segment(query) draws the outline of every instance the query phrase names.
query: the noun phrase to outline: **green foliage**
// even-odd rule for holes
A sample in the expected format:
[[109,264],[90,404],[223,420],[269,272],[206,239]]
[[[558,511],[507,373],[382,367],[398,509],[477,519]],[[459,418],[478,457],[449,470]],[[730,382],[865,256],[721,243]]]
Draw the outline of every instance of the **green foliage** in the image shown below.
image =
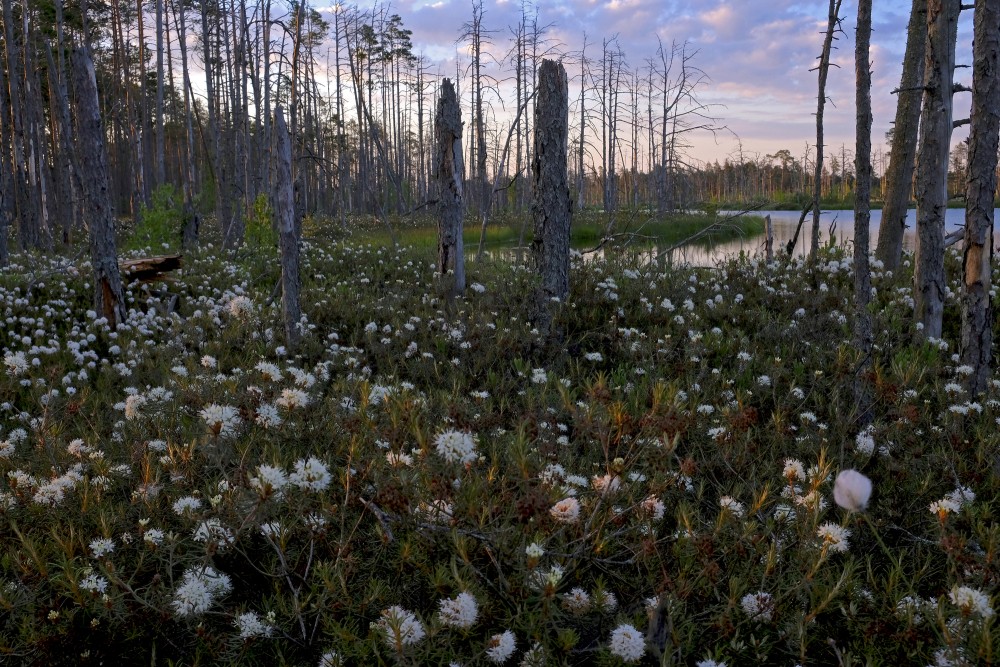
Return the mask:
[[126,240],[125,249],[134,250],[149,248],[156,252],[178,250],[180,243],[181,226],[183,219],[182,196],[171,184],[164,184],[155,189],[152,194],[150,207],[141,206],[139,223]]
[[278,240],[273,221],[273,214],[268,197],[262,193],[256,197],[246,218],[245,243],[249,248],[272,248],[277,246]]

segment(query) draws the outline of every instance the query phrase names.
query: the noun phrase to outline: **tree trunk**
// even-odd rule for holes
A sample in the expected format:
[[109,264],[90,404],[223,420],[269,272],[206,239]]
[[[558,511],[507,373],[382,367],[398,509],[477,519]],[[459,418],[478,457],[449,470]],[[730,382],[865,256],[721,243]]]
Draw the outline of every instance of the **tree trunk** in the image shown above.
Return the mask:
[[813,222],[810,253],[810,258],[814,260],[818,257],[820,228],[820,201],[822,193],[822,177],[824,146],[824,128],[823,124],[826,99],[826,86],[830,64],[830,60],[833,40],[838,29],[841,0],[830,0],[827,28],[818,67],[818,85],[816,127],[816,148],[817,154],[815,162],[813,192]]
[[569,293],[569,245],[572,214],[567,170],[568,114],[568,84],[566,72],[562,65],[555,61],[543,59],[538,69],[537,97],[535,107],[535,126],[532,167],[532,200],[531,210],[534,226],[532,249],[536,265],[541,277],[541,284],[536,299],[536,322],[540,331],[548,335],[551,325],[553,300],[565,301]]
[[439,234],[437,271],[441,274],[446,293],[449,298],[462,294],[465,288],[463,227],[463,186],[464,170],[463,166],[461,109],[451,80],[447,78],[443,81],[435,115],[435,126],[437,153],[438,213],[438,230]]
[[101,119],[94,66],[88,52],[77,48],[73,54],[76,93],[78,97],[78,144],[82,183],[86,202],[87,220],[89,225],[91,260],[94,273],[95,289],[94,302],[96,311],[105,318],[113,329],[125,319],[126,313],[123,289],[116,254],[113,211],[110,204],[107,156]]
[[287,344],[290,349],[296,349],[301,337],[300,323],[301,313],[300,300],[300,279],[299,246],[295,220],[295,205],[293,193],[291,140],[281,106],[276,106],[274,123],[276,166],[274,184],[274,213],[277,218],[281,257],[282,310]]
[[156,105],[155,110],[156,116],[155,139],[155,174],[157,187],[166,183],[165,169],[164,104],[164,49],[163,40],[164,36],[163,23],[163,0],[155,0],[156,42]]
[[992,355],[991,261],[998,144],[1000,140],[1000,0],[976,0],[974,17],[972,106],[967,177],[966,224],[964,238],[964,289],[962,295],[962,363],[975,369],[966,382],[973,399],[986,389]]
[[871,102],[871,73],[869,63],[869,55],[872,26],[872,0],[859,0],[857,21],[855,61],[856,77],[856,127],[855,172],[856,184],[854,214],[854,260],[855,314],[854,345],[861,357],[854,379],[854,393],[858,411],[860,425],[863,429],[870,421],[871,401],[866,382],[866,376],[871,366],[871,356],[873,340],[872,317],[869,307],[871,299],[871,279],[869,261],[870,194],[872,177],[871,146],[872,107]]
[[917,235],[914,283],[915,318],[923,327],[923,336],[940,338],[942,333],[944,300],[947,289],[944,272],[944,237],[950,141],[952,130],[952,100],[955,51],[960,0],[928,0],[928,36],[925,69],[925,87],[920,125],[920,147],[916,165]]
[[908,29],[902,76],[898,93],[897,104],[888,169],[884,176],[886,191],[880,226],[876,256],[888,271],[899,267],[906,218],[912,189],[912,182],[917,143],[927,35],[927,0],[913,0]]

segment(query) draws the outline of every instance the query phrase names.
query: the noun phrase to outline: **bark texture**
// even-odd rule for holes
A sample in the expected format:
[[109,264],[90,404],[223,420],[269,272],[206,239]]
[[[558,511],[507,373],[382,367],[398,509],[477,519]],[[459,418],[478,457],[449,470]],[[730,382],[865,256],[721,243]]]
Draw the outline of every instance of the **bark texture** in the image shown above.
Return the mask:
[[437,271],[441,274],[447,296],[454,297],[465,291],[463,228],[464,195],[463,190],[464,167],[463,163],[461,110],[452,81],[446,78],[443,82],[435,113],[436,153],[436,176],[438,187],[438,252]]
[[928,0],[927,15],[928,35],[925,68],[925,86],[920,124],[920,145],[916,168],[917,234],[914,283],[915,314],[918,322],[923,324],[923,336],[940,338],[942,334],[944,300],[947,289],[944,272],[944,232],[947,201],[947,176],[953,113],[953,78],[958,17],[960,12],[960,0]]
[[94,65],[87,50],[77,48],[73,54],[76,93],[78,97],[78,145],[82,187],[86,202],[86,219],[89,225],[91,260],[93,266],[95,291],[94,300],[96,311],[107,319],[112,329],[125,320],[126,313],[122,281],[117,260],[113,214],[110,203],[107,154],[104,139]]
[[964,240],[964,281],[961,306],[962,316],[962,364],[971,366],[975,371],[967,378],[967,389],[975,397],[986,389],[992,354],[991,258],[998,143],[1000,139],[1000,0],[976,0],[974,22],[972,105],[966,195],[966,222]]
[[871,356],[873,340],[872,317],[869,308],[871,297],[871,278],[869,260],[870,191],[872,178],[871,143],[872,110],[871,99],[871,73],[869,63],[870,42],[872,26],[872,0],[859,0],[858,7],[855,60],[856,76],[856,134],[855,163],[856,185],[854,215],[855,319],[854,344],[861,358],[854,380],[854,391],[861,427],[867,426],[870,421],[871,402],[865,378],[871,366]]
[[288,346],[293,349],[299,344],[301,336],[299,325],[301,316],[300,297],[300,274],[299,247],[295,221],[295,207],[292,177],[291,140],[282,107],[276,106],[274,123],[276,168],[274,179],[274,213],[277,217],[277,227],[279,232],[283,321]]
[[547,332],[551,323],[551,305],[553,298],[564,302],[569,292],[569,244],[572,213],[567,174],[568,112],[568,84],[566,72],[562,65],[555,61],[543,59],[538,69],[537,99],[534,118],[535,128],[532,165],[532,200],[531,211],[534,226],[533,255],[541,277],[541,284],[536,303],[539,330]]
[[816,127],[816,152],[813,203],[813,222],[810,253],[810,257],[815,260],[818,254],[820,229],[820,202],[822,191],[822,184],[824,145],[824,112],[826,100],[826,88],[833,40],[838,29],[841,0],[830,0],[827,28],[825,35],[818,68],[818,85]]
[[927,0],[913,0],[907,34],[907,41],[897,102],[889,164],[885,175],[886,191],[879,232],[876,256],[888,270],[898,269],[901,256],[905,224],[912,188],[914,162],[916,154],[926,51],[927,27]]

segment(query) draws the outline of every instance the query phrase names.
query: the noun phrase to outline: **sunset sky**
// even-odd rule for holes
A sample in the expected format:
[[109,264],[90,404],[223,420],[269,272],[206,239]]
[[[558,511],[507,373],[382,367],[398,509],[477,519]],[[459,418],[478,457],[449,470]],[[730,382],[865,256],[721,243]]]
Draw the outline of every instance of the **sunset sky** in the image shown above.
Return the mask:
[[[538,0],[539,25],[553,24],[546,35],[566,52],[579,52],[585,31],[596,55],[602,38],[617,34],[631,66],[640,66],[655,53],[657,35],[666,43],[688,40],[698,52],[695,62],[710,78],[701,91],[701,100],[716,105],[713,112],[727,128],[715,136],[702,135],[695,138],[693,156],[701,160],[722,159],[735,153],[740,137],[745,153],[767,154],[785,148],[800,156],[806,143],[815,143],[816,72],[809,72],[819,54],[828,6],[826,1],[766,0]],[[884,0],[875,3],[872,51],[874,125],[873,144],[882,146],[895,112],[895,96],[889,93],[898,86],[911,0]],[[418,52],[422,50],[447,76],[454,72],[456,53],[465,46],[455,42],[471,15],[471,0],[395,0],[390,10],[401,15]],[[853,60],[856,2],[845,1],[842,8],[843,27],[833,59],[841,68],[831,71],[828,87],[827,133],[829,149],[839,153],[842,142],[850,149],[854,141],[854,69]],[[485,0],[484,27],[493,30],[494,52],[506,52],[511,43],[508,27],[518,23],[519,2]],[[971,64],[971,12],[964,12],[959,33],[958,64]],[[956,95],[955,118],[967,117],[970,99],[967,93]],[[959,69],[957,79],[969,81],[971,69]],[[579,73],[578,65],[568,66],[570,78]]]

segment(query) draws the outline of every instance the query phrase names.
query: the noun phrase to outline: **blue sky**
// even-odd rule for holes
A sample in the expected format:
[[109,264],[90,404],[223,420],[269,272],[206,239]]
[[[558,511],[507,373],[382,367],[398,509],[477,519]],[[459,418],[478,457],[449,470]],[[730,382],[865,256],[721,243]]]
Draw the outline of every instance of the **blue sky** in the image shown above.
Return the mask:
[[[741,140],[744,152],[764,155],[785,148],[800,156],[806,143],[815,143],[816,72],[809,72],[819,54],[828,5],[826,1],[762,0],[537,0],[540,25],[551,24],[547,35],[566,52],[579,52],[584,31],[592,43],[617,34],[632,67],[655,55],[657,36],[666,43],[686,40],[699,52],[694,61],[710,78],[701,90],[701,100],[716,105],[713,112],[729,130],[693,137],[693,155],[702,160],[722,159],[735,153]],[[880,0],[876,5],[871,57],[873,74],[874,144],[881,147],[895,111],[895,97],[889,93],[898,86],[911,0]],[[389,6],[412,32],[417,51],[421,50],[447,75],[455,71],[455,56],[463,47],[455,41],[471,14],[471,0],[396,0]],[[842,143],[850,149],[854,142],[854,69],[853,60],[856,1],[845,0],[841,12],[843,22],[833,59],[840,67],[829,75],[826,129],[828,149],[839,153]],[[509,27],[517,23],[520,0],[484,0],[484,26],[495,31],[492,50],[499,55],[510,47]],[[966,11],[960,25],[958,63],[970,64],[971,12]],[[957,95],[955,117],[966,117],[970,100],[968,94]],[[958,71],[957,79],[968,81],[971,69]],[[568,67],[571,78],[579,71],[574,65]]]

